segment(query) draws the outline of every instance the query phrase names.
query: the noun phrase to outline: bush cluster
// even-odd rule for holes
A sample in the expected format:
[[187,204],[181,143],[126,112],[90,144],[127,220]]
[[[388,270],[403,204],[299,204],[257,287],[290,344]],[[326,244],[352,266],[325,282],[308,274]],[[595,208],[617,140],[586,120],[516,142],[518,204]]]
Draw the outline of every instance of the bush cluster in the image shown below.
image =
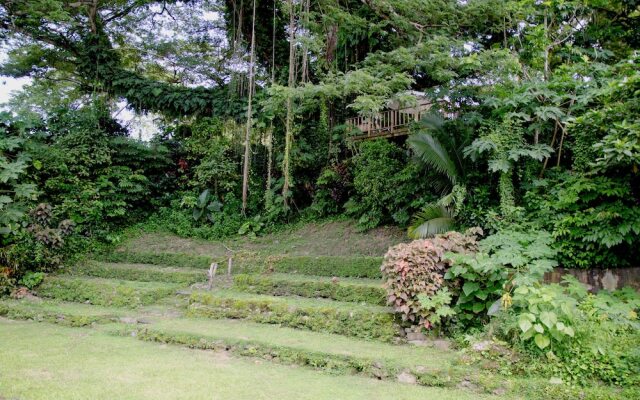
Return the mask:
[[465,253],[477,251],[476,235],[479,231],[471,230],[465,234],[450,232],[431,239],[416,240],[410,243],[403,243],[390,248],[386,254],[381,269],[384,277],[388,303],[401,315],[402,320],[419,327],[430,328],[432,323],[428,320],[433,311],[424,308],[418,295],[434,296],[445,284],[445,274],[450,263],[444,255],[450,252]]

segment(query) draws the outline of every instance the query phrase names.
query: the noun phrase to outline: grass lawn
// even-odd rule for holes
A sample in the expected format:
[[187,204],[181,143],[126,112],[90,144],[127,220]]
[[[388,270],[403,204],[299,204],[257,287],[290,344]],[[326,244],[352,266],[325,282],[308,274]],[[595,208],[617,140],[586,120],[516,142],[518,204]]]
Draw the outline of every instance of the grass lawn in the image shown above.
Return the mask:
[[[333,256],[383,256],[389,247],[406,240],[406,233],[398,228],[386,227],[379,227],[364,233],[358,231],[353,221],[330,221],[322,223],[307,223],[303,225],[297,225],[290,229],[252,239],[245,237],[235,239],[225,240],[224,244],[235,251],[245,252],[255,255]],[[223,257],[228,253],[222,243],[190,238],[180,238],[174,235],[159,233],[149,233],[133,238],[122,245],[121,250],[153,252],[184,253],[203,255],[215,257]]]
[[273,364],[253,359],[236,359],[225,353],[193,350],[138,341],[129,338],[115,337],[96,330],[64,327],[30,322],[18,322],[0,319],[0,397],[27,399],[219,399],[241,400],[276,399],[282,400],[323,399],[387,399],[454,400],[499,398],[480,395],[467,390],[429,388],[386,382],[352,376],[334,376],[294,367]]

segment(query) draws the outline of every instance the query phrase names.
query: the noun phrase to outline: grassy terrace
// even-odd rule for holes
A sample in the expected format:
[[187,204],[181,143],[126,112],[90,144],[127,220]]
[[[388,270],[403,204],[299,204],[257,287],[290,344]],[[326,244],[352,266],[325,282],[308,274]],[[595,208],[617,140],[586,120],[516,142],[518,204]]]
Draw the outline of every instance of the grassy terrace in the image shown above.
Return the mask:
[[87,303],[104,306],[135,307],[152,304],[165,297],[172,295],[181,286],[178,284],[126,281],[100,278],[69,276],[62,275],[47,278],[38,289],[38,294],[44,297],[53,298],[66,301]]
[[[160,235],[145,235],[127,242],[119,252],[99,257],[113,262],[89,261],[68,269],[65,274],[49,276],[37,291],[39,298],[0,301],[0,398],[39,399],[201,399],[205,398],[228,399],[512,399],[562,398],[563,390],[549,385],[548,380],[519,379],[498,374],[491,362],[478,364],[453,349],[446,340],[430,340],[419,346],[406,343],[399,334],[397,322],[385,303],[380,279],[350,277],[346,270],[372,271],[372,260],[380,257],[381,248],[367,246],[356,233],[353,245],[361,254],[329,256],[314,240],[319,239],[306,228],[304,236],[295,231],[288,233],[296,245],[286,257],[271,252],[285,251],[289,246],[284,233],[260,239],[244,244],[243,251],[255,245],[254,259],[262,261],[249,268],[238,267],[230,279],[223,268],[211,291],[205,289],[206,267],[214,255],[203,256],[204,249],[213,249],[218,243],[191,242]],[[284,273],[273,267],[275,260],[296,261],[305,268]],[[585,392],[581,399],[608,398],[611,389],[595,387]],[[332,266],[337,266],[334,274],[308,274]],[[328,225],[327,237],[336,238],[336,224]],[[332,247],[338,242],[327,240],[323,245]],[[625,391],[612,398],[627,399]],[[302,248],[318,254],[299,254]]]
[[447,400],[481,399],[490,397],[466,391],[438,388],[427,388],[380,381],[354,376],[336,376],[319,374],[310,370],[277,365],[249,359],[237,359],[224,352],[208,352],[143,342],[114,336],[95,330],[20,322],[0,319],[0,391],[4,397],[39,400],[66,399],[201,399],[210,398],[234,400],[275,399],[392,399],[421,400],[427,398]]

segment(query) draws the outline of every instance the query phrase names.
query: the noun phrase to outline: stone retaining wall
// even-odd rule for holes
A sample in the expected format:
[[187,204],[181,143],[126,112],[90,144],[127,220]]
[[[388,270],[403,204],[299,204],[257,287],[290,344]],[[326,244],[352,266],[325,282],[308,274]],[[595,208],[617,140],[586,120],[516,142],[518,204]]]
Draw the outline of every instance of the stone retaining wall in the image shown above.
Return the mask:
[[601,289],[612,290],[619,289],[626,286],[630,286],[640,291],[640,267],[633,268],[603,269],[580,270],[576,269],[557,268],[553,271],[545,274],[544,281],[547,283],[557,283],[561,281],[563,275],[568,274],[575,276],[578,280],[586,285],[590,291],[596,292]]

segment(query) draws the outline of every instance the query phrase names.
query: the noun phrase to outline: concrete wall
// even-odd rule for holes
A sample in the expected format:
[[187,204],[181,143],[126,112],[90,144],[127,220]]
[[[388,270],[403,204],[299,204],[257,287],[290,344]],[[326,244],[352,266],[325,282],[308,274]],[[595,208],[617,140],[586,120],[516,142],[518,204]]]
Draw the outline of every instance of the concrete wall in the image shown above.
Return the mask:
[[563,275],[570,274],[574,276],[581,282],[585,284],[590,291],[596,292],[601,289],[612,290],[619,289],[626,286],[630,286],[640,291],[640,268],[635,268],[601,269],[585,270],[558,268],[549,273],[545,274],[544,281],[547,283],[557,283],[561,281]]

